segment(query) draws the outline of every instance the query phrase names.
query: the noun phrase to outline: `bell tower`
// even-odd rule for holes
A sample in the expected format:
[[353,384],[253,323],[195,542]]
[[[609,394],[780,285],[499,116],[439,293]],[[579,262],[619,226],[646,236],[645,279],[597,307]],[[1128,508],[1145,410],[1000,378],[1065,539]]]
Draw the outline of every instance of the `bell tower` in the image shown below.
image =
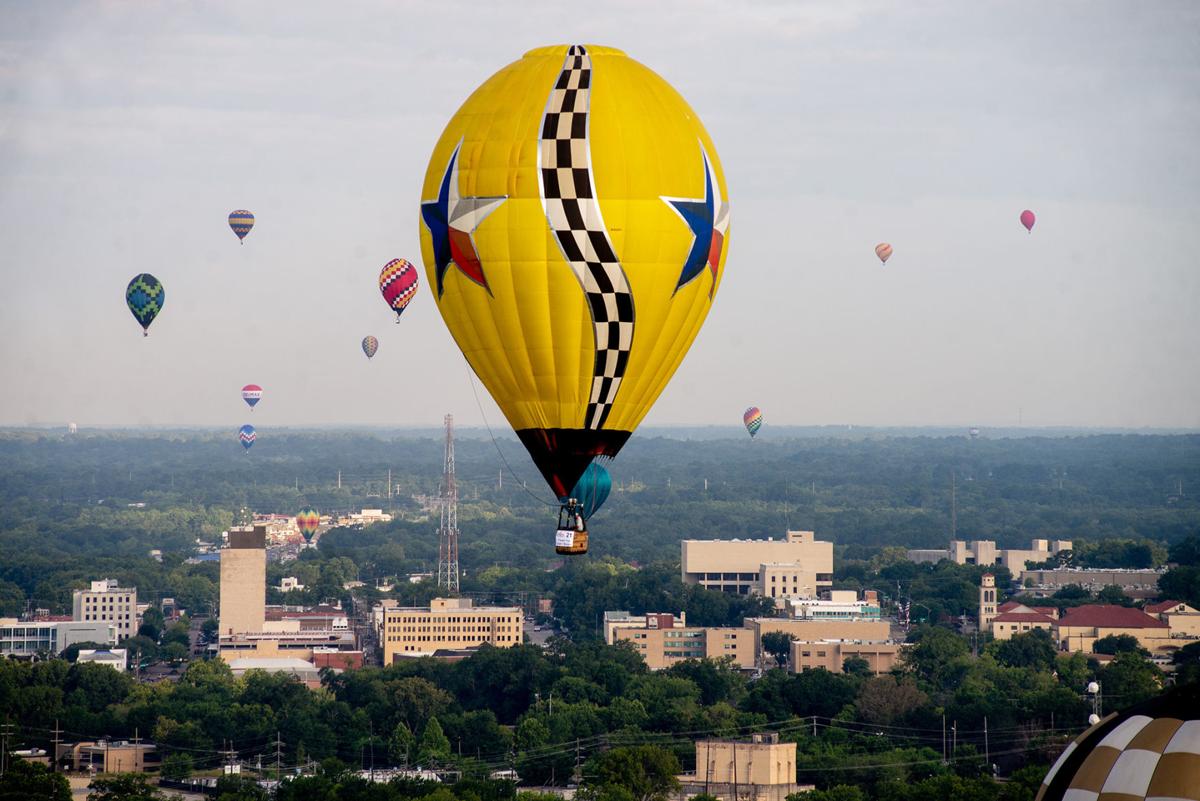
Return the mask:
[[997,616],[997,602],[995,582],[995,576],[989,573],[982,576],[979,598],[978,620],[980,632],[990,631],[992,619]]

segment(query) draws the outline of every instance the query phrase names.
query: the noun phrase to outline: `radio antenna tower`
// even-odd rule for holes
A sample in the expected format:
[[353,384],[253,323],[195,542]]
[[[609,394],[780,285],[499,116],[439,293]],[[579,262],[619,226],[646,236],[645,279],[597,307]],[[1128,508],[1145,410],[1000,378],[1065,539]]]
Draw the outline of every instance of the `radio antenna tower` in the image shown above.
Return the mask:
[[441,510],[439,533],[438,587],[452,593],[458,593],[460,589],[460,577],[458,547],[457,508],[457,490],[455,472],[453,428],[453,415],[448,413],[445,417],[445,452],[444,473],[442,485]]

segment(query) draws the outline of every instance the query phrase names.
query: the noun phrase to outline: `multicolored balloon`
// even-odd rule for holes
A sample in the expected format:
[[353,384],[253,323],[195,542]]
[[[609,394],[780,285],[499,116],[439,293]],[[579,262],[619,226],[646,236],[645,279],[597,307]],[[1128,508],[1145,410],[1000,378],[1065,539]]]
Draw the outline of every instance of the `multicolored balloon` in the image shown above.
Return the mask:
[[660,76],[614,47],[559,45],[535,49],[495,74],[472,93],[448,123],[432,153],[421,192],[419,226],[426,277],[445,323],[470,365],[500,407],[557,498],[567,497],[596,456],[616,456],[676,371],[710,311],[730,245],[728,192],[716,148],[692,107]]
[[1027,232],[1031,233],[1036,221],[1036,216],[1031,210],[1025,209],[1020,216],[1020,222],[1027,230]]
[[256,430],[252,425],[246,424],[239,429],[239,439],[244,449],[248,451],[252,447],[256,440]]
[[750,407],[744,412],[743,419],[745,425],[752,439],[761,427],[763,422],[763,415],[761,411],[758,407]]
[[875,248],[875,252],[877,256],[885,266],[888,260],[893,253],[893,249],[891,245],[887,243],[880,243]]
[[136,276],[127,284],[126,297],[127,305],[134,317],[143,328],[144,336],[148,336],[148,329],[150,325],[162,309],[165,302],[165,289],[159,280],[148,272]]
[[244,244],[244,239],[249,233],[253,227],[255,222],[255,217],[249,210],[236,210],[231,212],[228,218],[229,225],[240,241]]
[[397,324],[402,313],[415,296],[419,285],[419,276],[416,266],[404,259],[393,259],[386,264],[379,275],[379,284],[380,290],[386,302],[396,313]]
[[320,524],[320,514],[312,508],[305,508],[296,517],[297,525],[300,532],[304,537],[306,542],[311,542],[312,537],[316,532]]
[[[594,461],[586,469],[572,490],[570,497],[575,499],[580,505],[581,513],[585,520],[590,518],[604,503],[611,493],[612,483],[611,477],[607,469]],[[561,502],[565,503],[567,499],[562,497]]]
[[261,400],[263,393],[261,386],[254,384],[248,384],[242,388],[241,393],[242,398],[253,411],[254,406]]
[[369,335],[363,338],[362,343],[362,349],[368,359],[372,359],[378,349],[379,343],[377,338]]

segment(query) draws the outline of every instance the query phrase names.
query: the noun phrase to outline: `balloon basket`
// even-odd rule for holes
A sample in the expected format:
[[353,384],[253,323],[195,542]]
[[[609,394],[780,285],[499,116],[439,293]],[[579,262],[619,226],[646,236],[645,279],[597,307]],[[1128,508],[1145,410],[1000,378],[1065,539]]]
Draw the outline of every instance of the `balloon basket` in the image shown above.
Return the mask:
[[576,531],[572,529],[558,529],[555,536],[555,553],[562,555],[579,555],[588,553],[588,545],[589,535],[587,531]]

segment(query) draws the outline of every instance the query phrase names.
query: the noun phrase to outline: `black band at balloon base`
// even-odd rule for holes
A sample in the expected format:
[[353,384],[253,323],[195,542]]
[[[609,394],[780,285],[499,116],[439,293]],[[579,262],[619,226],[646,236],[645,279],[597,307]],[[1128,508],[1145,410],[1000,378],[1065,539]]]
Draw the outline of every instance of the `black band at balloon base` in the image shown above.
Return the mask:
[[515,431],[557,498],[567,497],[591,462],[598,456],[615,457],[631,435],[630,431],[573,429],[524,429]]

